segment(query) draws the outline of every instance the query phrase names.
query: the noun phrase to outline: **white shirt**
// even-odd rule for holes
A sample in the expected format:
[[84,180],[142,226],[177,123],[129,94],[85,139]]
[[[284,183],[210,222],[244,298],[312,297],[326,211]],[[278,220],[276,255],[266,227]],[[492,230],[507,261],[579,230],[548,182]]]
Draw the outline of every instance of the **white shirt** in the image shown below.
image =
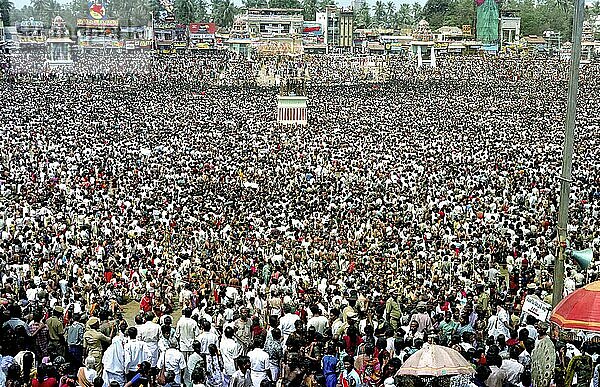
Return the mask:
[[307,323],[307,328],[314,327],[317,333],[323,334],[327,327],[329,322],[327,318],[325,316],[319,315],[321,316],[310,318]]
[[197,324],[193,319],[183,316],[178,321],[175,334],[177,339],[179,340],[179,347],[181,351],[189,352],[193,351],[193,343],[200,333],[199,328]]
[[211,332],[203,332],[198,339],[201,348],[200,353],[203,354],[209,354],[209,352],[208,348],[210,344],[213,344],[217,346],[218,349],[219,345],[219,340],[217,335]]
[[507,377],[507,381],[513,384],[517,385],[520,381],[520,376],[524,370],[524,366],[515,360],[513,359],[505,359],[502,362],[501,370],[502,369],[506,371]]
[[138,365],[145,361],[150,361],[152,357],[152,354],[148,346],[145,342],[135,339],[131,339],[126,343],[124,344],[125,362],[125,366],[126,372],[133,371],[137,371]]
[[290,313],[284,315],[280,320],[279,328],[285,340],[286,339],[290,334],[295,332],[295,322],[301,318],[298,315]]
[[259,348],[255,348],[247,354],[250,359],[251,366],[250,366],[252,382],[254,387],[260,387],[261,381],[266,378],[266,371],[270,366],[269,360],[269,356],[263,349]]
[[223,337],[220,344],[220,351],[222,356],[223,362],[223,370],[225,375],[232,375],[236,370],[235,359],[241,355],[242,351],[242,347],[236,340],[225,337]]
[[164,355],[159,358],[157,364],[157,368],[161,369],[164,362],[165,366],[165,371],[172,370],[175,374],[175,382],[181,385],[181,371],[186,369],[186,364],[185,359],[183,355],[178,349],[171,348],[166,351]]

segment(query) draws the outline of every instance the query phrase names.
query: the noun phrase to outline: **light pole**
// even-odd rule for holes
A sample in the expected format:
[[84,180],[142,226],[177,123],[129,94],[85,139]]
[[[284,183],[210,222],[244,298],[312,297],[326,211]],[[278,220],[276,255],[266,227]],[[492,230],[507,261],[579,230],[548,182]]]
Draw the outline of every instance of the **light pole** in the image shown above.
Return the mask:
[[558,222],[558,240],[559,244],[558,256],[555,262],[554,272],[553,297],[552,302],[554,307],[562,300],[564,287],[564,269],[565,256],[567,245],[567,235],[568,213],[570,190],[570,186],[572,174],[572,163],[574,132],[578,89],[579,68],[581,56],[581,48],[582,30],[584,14],[584,4],[585,0],[575,0],[575,5],[573,21],[571,60],[569,75],[567,110],[565,125],[565,136],[563,148],[563,153],[562,170],[560,178],[561,183]]

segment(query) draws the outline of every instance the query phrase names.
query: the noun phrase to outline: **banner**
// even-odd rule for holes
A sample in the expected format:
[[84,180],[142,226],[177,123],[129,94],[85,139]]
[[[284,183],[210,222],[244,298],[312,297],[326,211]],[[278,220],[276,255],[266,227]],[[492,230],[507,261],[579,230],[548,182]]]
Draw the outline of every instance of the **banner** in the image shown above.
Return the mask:
[[551,305],[543,301],[538,297],[534,295],[528,295],[525,299],[522,309],[522,314],[528,314],[533,316],[537,319],[541,321],[548,321],[552,309]]
[[109,28],[114,27],[118,27],[118,20],[102,19],[98,20],[92,19],[77,19],[77,24],[76,22],[77,27],[103,28],[107,27]]
[[102,20],[106,18],[106,8],[105,3],[101,0],[94,0],[92,1],[88,1],[88,5],[89,13],[90,18],[94,20]]
[[323,35],[323,31],[322,26],[320,23],[312,22],[304,22],[303,25],[303,35],[306,36],[319,36]]

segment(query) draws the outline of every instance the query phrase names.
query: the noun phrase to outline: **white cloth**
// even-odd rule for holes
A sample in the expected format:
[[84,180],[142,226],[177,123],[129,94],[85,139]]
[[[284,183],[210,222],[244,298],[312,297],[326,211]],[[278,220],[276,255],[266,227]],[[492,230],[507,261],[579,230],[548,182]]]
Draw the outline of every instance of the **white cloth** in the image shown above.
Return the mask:
[[138,329],[138,333],[137,338],[142,341],[146,342],[151,352],[152,355],[151,366],[156,368],[158,356],[158,342],[161,336],[161,330],[160,325],[150,321],[147,322],[137,327]]
[[183,316],[179,320],[177,324],[176,331],[176,337],[179,341],[179,350],[188,352],[193,351],[193,343],[200,334],[200,331],[197,323],[193,319]]
[[217,335],[211,332],[203,332],[198,339],[198,340],[200,344],[200,353],[205,355],[209,354],[209,352],[208,348],[210,344],[214,344],[218,349],[219,345],[219,339]]
[[223,371],[225,375],[232,375],[236,370],[235,359],[241,355],[243,348],[236,340],[225,337],[223,337],[220,344],[220,351],[222,356],[223,362]]
[[175,374],[175,382],[181,385],[181,372],[186,370],[187,366],[183,355],[178,349],[171,348],[166,351],[164,355],[159,358],[157,362],[157,368],[162,369],[164,363],[165,365],[165,371],[172,370]]
[[266,370],[270,369],[269,356],[262,348],[256,348],[247,353],[250,359],[251,367],[250,365],[251,376],[253,387],[260,387],[261,381],[267,377]]
[[285,341],[287,338],[290,334],[295,332],[295,322],[301,318],[297,315],[292,313],[289,313],[281,317],[280,321],[279,328]]
[[124,344],[124,363],[126,372],[133,371],[137,371],[138,365],[145,361],[151,361],[152,357],[152,353],[148,346],[145,342],[135,339],[133,339]]

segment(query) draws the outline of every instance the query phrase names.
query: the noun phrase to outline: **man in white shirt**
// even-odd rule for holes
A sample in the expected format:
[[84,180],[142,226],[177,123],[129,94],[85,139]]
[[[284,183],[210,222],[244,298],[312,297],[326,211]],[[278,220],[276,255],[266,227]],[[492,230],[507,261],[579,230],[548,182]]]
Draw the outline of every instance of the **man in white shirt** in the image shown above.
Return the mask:
[[157,367],[160,371],[164,365],[165,371],[173,371],[175,374],[175,383],[181,384],[184,378],[186,370],[186,362],[182,353],[176,348],[176,344],[172,342],[172,348],[168,349],[157,361]]
[[231,326],[224,329],[224,335],[221,340],[220,347],[223,363],[223,387],[228,387],[231,377],[236,372],[235,359],[241,356],[243,347],[234,339],[234,330]]
[[146,314],[146,322],[137,328],[138,332],[137,338],[142,341],[146,343],[152,354],[151,362],[152,367],[156,367],[157,363],[159,350],[158,349],[158,342],[161,336],[161,330],[160,325],[153,322],[154,315],[151,311]]
[[219,345],[219,339],[217,335],[211,331],[211,323],[208,321],[203,321],[203,332],[199,335],[198,341],[200,342],[201,354],[208,355],[209,353],[208,348],[210,344],[214,344],[218,349]]
[[493,336],[496,340],[501,333],[506,337],[510,337],[510,333],[509,328],[510,320],[508,312],[499,303],[496,307],[496,314],[489,317],[487,325],[488,336]]
[[264,340],[261,336],[256,336],[253,342],[253,349],[247,353],[250,360],[250,372],[253,387],[260,387],[261,383],[264,379],[271,378],[269,355],[263,350]]
[[128,381],[134,376],[135,376],[138,370],[138,365],[145,361],[151,362],[152,354],[146,343],[137,339],[138,331],[136,327],[129,327],[127,331],[129,339],[124,345],[125,367],[126,376]]
[[524,366],[518,362],[519,350],[516,346],[512,346],[509,351],[510,359],[504,359],[500,368],[506,372],[507,376],[507,381],[514,385],[518,385],[520,381],[520,377],[524,370]]
[[192,310],[189,308],[184,308],[182,315],[177,324],[175,336],[179,342],[179,348],[187,362],[190,355],[194,352],[193,347],[193,343],[200,334],[198,324],[191,318]]
[[329,322],[327,318],[321,314],[321,309],[316,305],[310,306],[311,313],[314,315],[307,321],[307,328],[314,327],[316,332],[322,335],[328,326]]
[[299,320],[300,318],[298,315],[291,313],[292,307],[288,304],[284,304],[283,308],[285,313],[285,314],[280,320],[279,328],[283,334],[284,344],[290,334],[295,332],[295,322]]

